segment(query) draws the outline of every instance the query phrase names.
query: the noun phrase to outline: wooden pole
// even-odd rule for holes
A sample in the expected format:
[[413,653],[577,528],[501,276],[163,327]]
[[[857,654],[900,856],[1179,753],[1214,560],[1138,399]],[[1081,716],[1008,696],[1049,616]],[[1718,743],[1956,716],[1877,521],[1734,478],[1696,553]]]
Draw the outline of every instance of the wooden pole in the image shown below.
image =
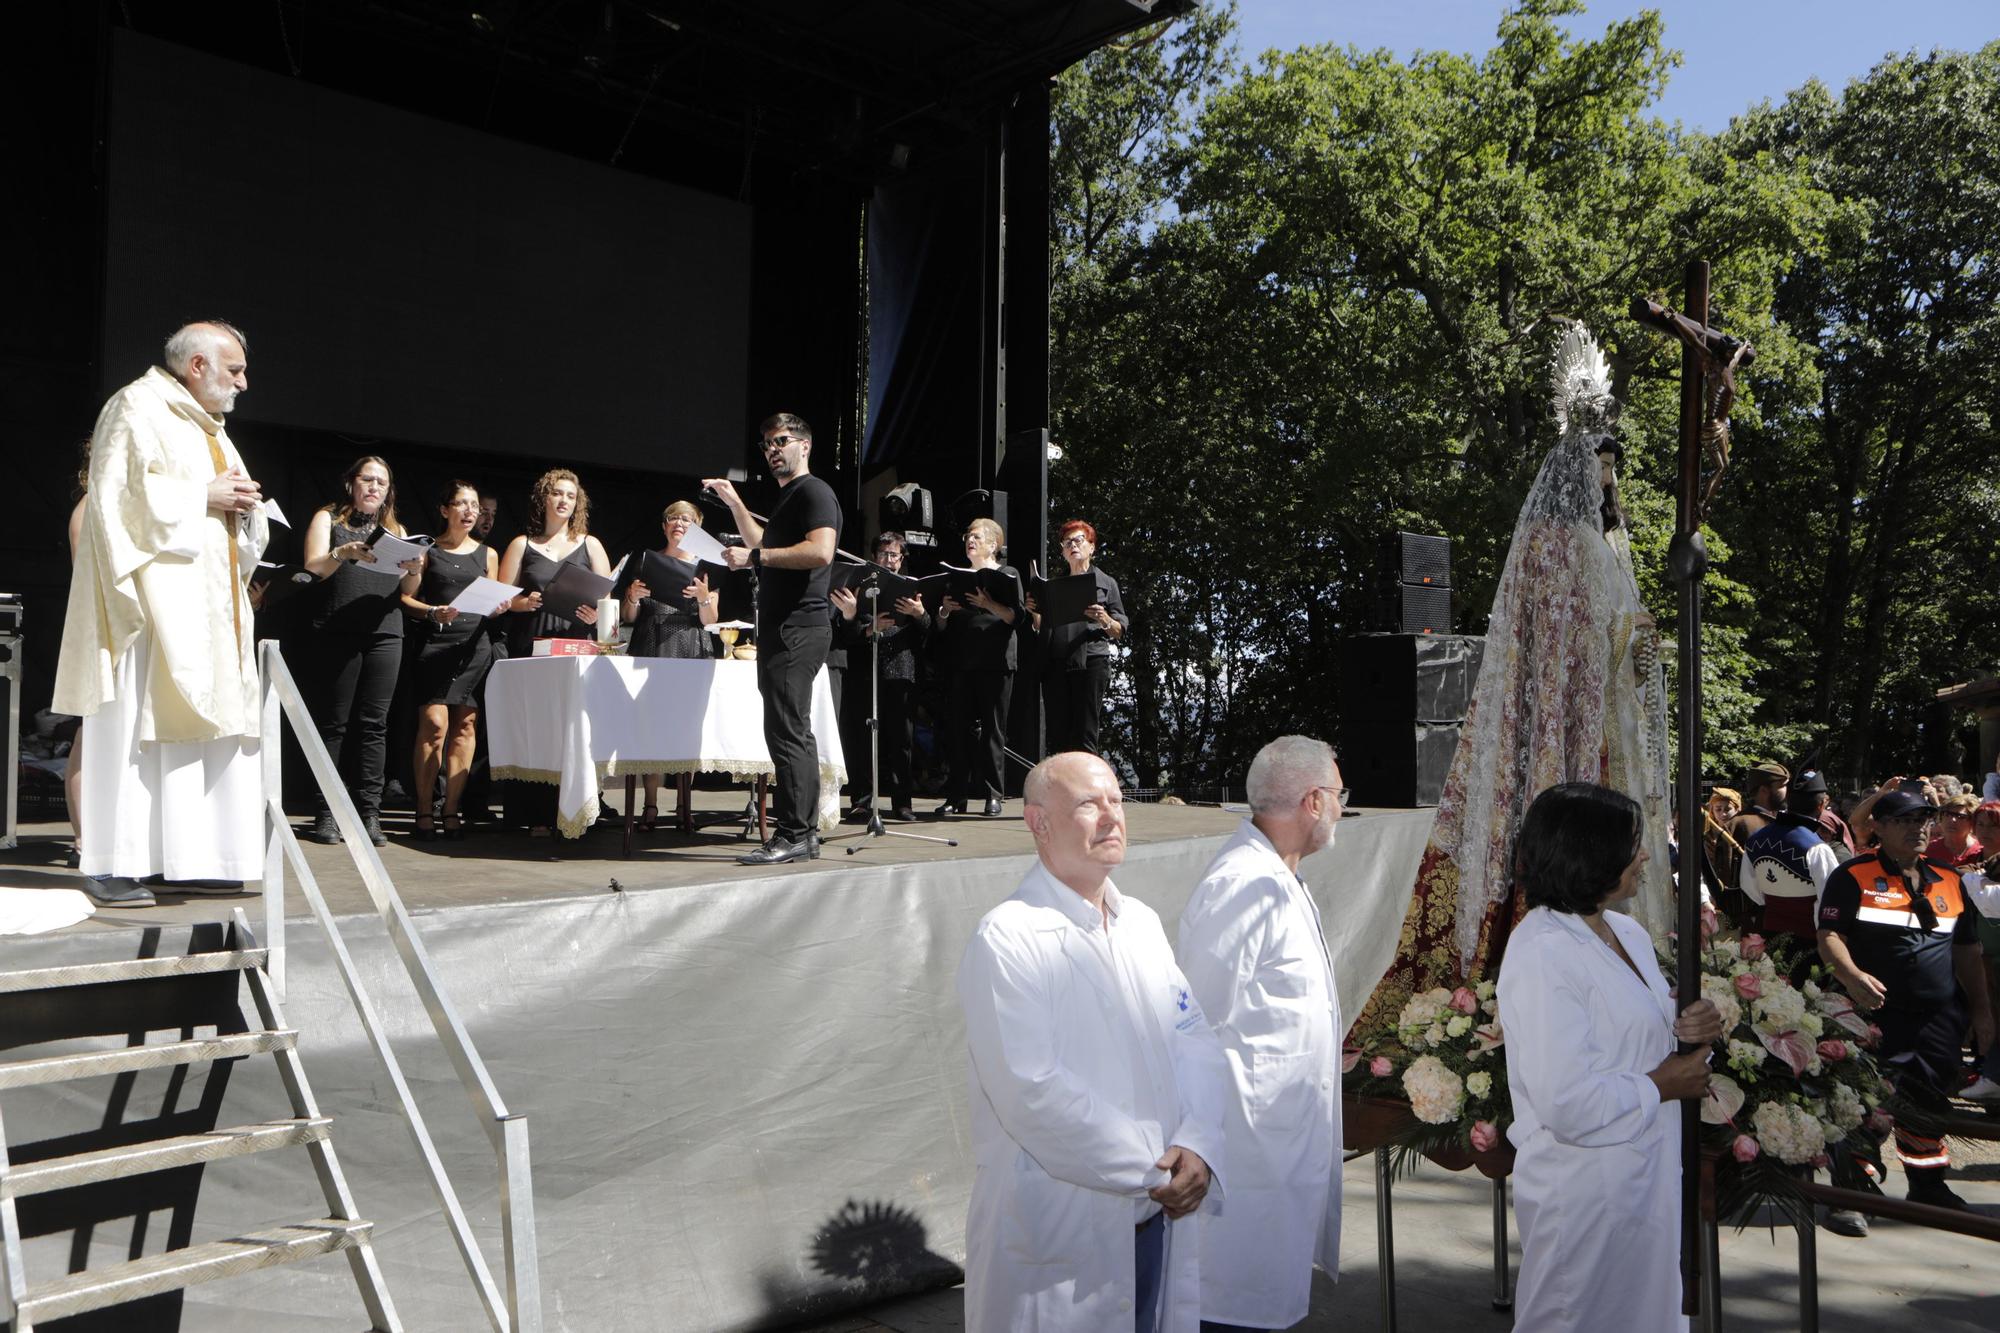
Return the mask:
[[[1682,1009],[1699,999],[1699,906],[1702,850],[1701,777],[1703,726],[1701,711],[1701,605],[1707,558],[1700,526],[1702,435],[1705,414],[1704,383],[1707,358],[1700,347],[1683,343],[1676,526],[1669,553],[1669,569],[1678,586],[1679,819],[1677,1005]],[[1704,1271],[1700,1229],[1700,1119],[1693,1105],[1682,1104],[1682,1180],[1681,1251],[1684,1315],[1697,1314],[1702,1281],[1714,1282],[1716,1274]],[[1683,311],[1701,325],[1707,324],[1710,293],[1710,265],[1697,259],[1686,267]]]

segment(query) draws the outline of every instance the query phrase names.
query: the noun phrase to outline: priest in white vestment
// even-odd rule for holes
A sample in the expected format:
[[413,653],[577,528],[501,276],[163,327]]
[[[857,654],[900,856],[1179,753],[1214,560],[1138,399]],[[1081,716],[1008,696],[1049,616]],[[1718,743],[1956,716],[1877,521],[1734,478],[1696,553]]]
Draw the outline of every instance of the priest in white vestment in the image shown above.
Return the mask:
[[53,707],[84,718],[81,870],[97,882],[93,897],[122,906],[150,898],[131,882],[151,875],[182,882],[233,882],[261,878],[263,850],[258,688],[252,613],[245,588],[270,535],[260,493],[224,429],[224,417],[247,386],[245,340],[225,323],[189,324],[167,341],[165,360],[109,399],[93,431],[88,490],[75,558]]
[[1108,874],[1124,860],[1124,818],[1117,779],[1098,757],[1074,751],[1050,757],[1031,772],[1023,790],[1027,822],[1041,857],[1014,895],[984,916],[967,948],[956,981],[967,1029],[974,1180],[966,1234],[965,1333],[1198,1333],[1201,1238],[1193,1214],[1220,1207],[1221,1153],[1221,1097],[1228,1076],[1221,1049],[1175,961],[1157,914],[1113,886]]
[[1252,814],[1212,861],[1181,915],[1180,964],[1224,1048],[1232,1081],[1223,1121],[1231,1177],[1228,1209],[1202,1218],[1202,1320],[1207,1329],[1286,1329],[1307,1317],[1314,1266],[1337,1278],[1341,1215],[1341,1050],[1344,1033],[1333,966],[1318,908],[1296,873],[1301,859],[1331,845],[1340,815],[1341,774],[1330,746],[1306,736],[1283,736],[1261,748],[1245,776]]

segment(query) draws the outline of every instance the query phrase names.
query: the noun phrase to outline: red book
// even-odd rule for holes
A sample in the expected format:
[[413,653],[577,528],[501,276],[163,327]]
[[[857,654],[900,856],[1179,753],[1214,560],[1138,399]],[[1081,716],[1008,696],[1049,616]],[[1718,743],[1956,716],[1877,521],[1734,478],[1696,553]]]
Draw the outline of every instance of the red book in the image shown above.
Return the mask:
[[533,643],[532,655],[537,657],[552,656],[559,657],[601,655],[604,649],[595,641],[590,639],[564,638],[536,638]]

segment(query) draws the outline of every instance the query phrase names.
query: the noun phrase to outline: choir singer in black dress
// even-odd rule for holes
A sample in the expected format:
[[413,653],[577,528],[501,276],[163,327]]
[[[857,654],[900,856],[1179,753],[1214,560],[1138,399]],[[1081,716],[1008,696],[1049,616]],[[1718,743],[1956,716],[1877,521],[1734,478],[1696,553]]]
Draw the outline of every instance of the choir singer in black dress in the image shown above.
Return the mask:
[[[565,563],[580,563],[608,577],[610,566],[602,544],[588,532],[589,500],[574,471],[560,468],[544,472],[530,490],[528,531],[510,542],[501,560],[500,580],[524,590],[508,604],[507,657],[525,658],[533,655],[534,640],[543,637],[592,638],[597,608],[589,603],[571,607],[544,606],[542,593]],[[551,836],[556,812],[557,789],[546,784],[513,781],[503,799],[509,823],[528,825],[532,836]]]
[[775,769],[772,836],[759,848],[738,860],[745,864],[768,865],[817,856],[820,785],[819,756],[812,725],[813,684],[825,662],[831,639],[829,577],[843,519],[833,488],[809,473],[812,430],[801,417],[783,412],[766,419],[760,427],[765,462],[781,490],[767,520],[759,524],[727,479],[706,479],[703,485],[729,508],[746,545],[724,548],[731,568],[758,568],[757,673],[763,705],[765,738]]
[[[627,649],[629,656],[685,659],[717,657],[720,653],[720,638],[704,628],[717,620],[719,595],[710,589],[706,579],[698,576],[677,588],[654,589],[644,581],[642,564],[638,575],[629,580],[622,597],[622,616],[631,629]],[[679,545],[690,529],[702,527],[699,509],[689,501],[677,500],[666,507],[661,518],[665,543],[658,555],[692,566],[696,562]],[[639,827],[650,832],[657,826],[659,774],[643,774],[644,805]],[[683,774],[679,785],[685,801],[689,775]],[[692,614],[685,609],[690,600],[696,608]]]
[[1023,603],[1018,573],[997,559],[1006,537],[998,522],[981,517],[969,524],[963,539],[967,562],[973,570],[998,570],[1015,585],[1011,603],[979,588],[963,602],[947,594],[941,601],[937,615],[942,635],[942,666],[950,683],[947,734],[949,777],[946,802],[936,810],[939,815],[966,813],[973,791],[980,793],[985,816],[997,816],[1002,810],[1004,747],[1011,690],[1018,662],[1015,627]]
[[[440,497],[439,512],[444,524],[428,554],[413,594],[403,595],[404,608],[418,621],[419,648],[414,670],[418,721],[413,759],[416,838],[463,838],[460,806],[475,751],[477,710],[494,651],[483,615],[460,612],[450,604],[478,578],[498,579],[499,553],[472,535],[480,517],[481,496],[473,484],[454,479]],[[441,829],[433,806],[440,768],[444,775]]]
[[1059,529],[1059,548],[1072,578],[1094,578],[1096,593],[1081,622],[1054,624],[1044,616],[1040,626],[1044,649],[1043,690],[1049,754],[1078,749],[1101,756],[1100,730],[1112,659],[1112,646],[1130,627],[1117,581],[1093,565],[1097,535],[1091,523],[1072,519]]
[[[875,651],[879,653],[878,706],[878,745],[881,791],[868,792],[857,804],[858,822],[863,822],[886,792],[892,802],[890,817],[903,822],[915,819],[912,807],[913,711],[917,656],[929,635],[930,623],[920,597],[902,597],[879,607],[871,625],[865,602],[858,604],[852,649],[856,666],[867,667]],[[903,571],[905,539],[901,532],[887,530],[877,536],[873,562],[894,574]],[[858,793],[867,791],[866,750],[849,750],[848,763]]]
[[[313,592],[311,656],[312,706],[320,737],[345,784],[373,844],[385,844],[379,817],[386,767],[388,718],[401,666],[404,613],[398,595],[414,589],[420,562],[410,560],[401,571],[379,569],[370,541],[379,530],[405,535],[395,511],[392,473],[382,458],[364,455],[343,473],[344,497],[314,512],[304,538],[304,568],[321,581]],[[343,841],[323,791],[315,788],[316,816],[308,838],[326,845]]]

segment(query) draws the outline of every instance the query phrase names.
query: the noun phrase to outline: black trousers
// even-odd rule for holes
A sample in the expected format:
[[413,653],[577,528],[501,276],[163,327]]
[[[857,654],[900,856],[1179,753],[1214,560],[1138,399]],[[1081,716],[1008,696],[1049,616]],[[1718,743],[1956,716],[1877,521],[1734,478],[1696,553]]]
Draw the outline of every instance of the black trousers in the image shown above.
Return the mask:
[[1108,687],[1110,660],[1106,655],[1087,658],[1085,668],[1069,669],[1052,666],[1042,680],[1048,753],[1076,750],[1101,755],[1100,731],[1103,703]]
[[[913,799],[912,762],[914,744],[913,715],[914,681],[885,679],[879,682],[879,737],[878,741],[880,792],[888,793],[895,807],[908,807]],[[847,750],[849,771],[854,777],[854,791],[867,794],[870,805],[879,805],[878,793],[869,789],[868,751],[863,747]],[[865,699],[856,713],[865,723],[867,710]],[[860,746],[867,745],[867,734],[864,728],[860,733]]]
[[796,843],[817,827],[820,786],[819,761],[811,714],[813,682],[826,659],[831,640],[831,625],[823,623],[807,626],[777,626],[760,630],[757,661],[758,681],[762,697],[765,738],[775,769],[771,817],[776,833]]
[[1014,673],[960,670],[950,678],[948,738],[950,770],[947,798],[962,805],[973,799],[1000,799],[1003,794],[1004,741]]
[[[377,632],[357,635],[322,632],[312,640],[318,659],[318,689],[314,710],[320,735],[362,817],[379,815],[386,763],[388,722],[403,655],[402,636]],[[328,812],[324,793],[317,794],[318,813]]]

